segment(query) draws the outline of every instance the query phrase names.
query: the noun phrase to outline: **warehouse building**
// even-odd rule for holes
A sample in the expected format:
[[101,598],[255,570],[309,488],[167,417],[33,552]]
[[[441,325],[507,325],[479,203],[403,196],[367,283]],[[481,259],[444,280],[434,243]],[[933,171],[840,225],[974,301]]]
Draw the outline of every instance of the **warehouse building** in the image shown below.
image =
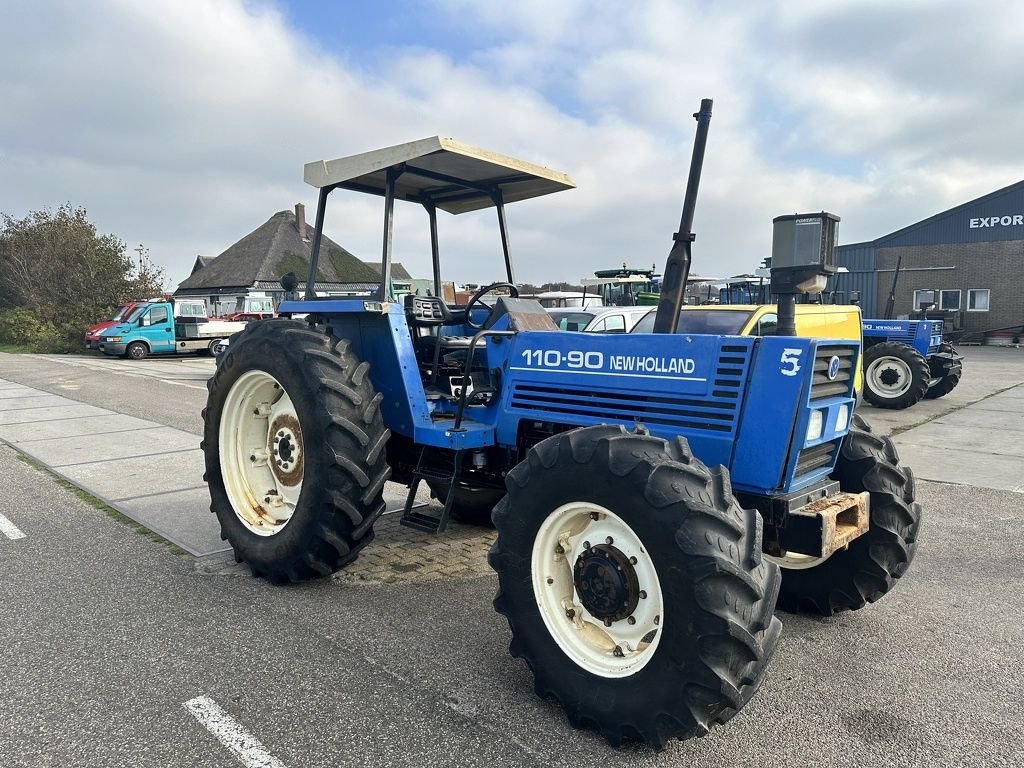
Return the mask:
[[900,268],[896,290],[893,317],[906,318],[926,304],[935,305],[929,316],[943,318],[948,329],[969,340],[1019,337],[1024,320],[1024,180],[869,242],[838,246],[838,264],[850,271],[835,276],[835,303],[847,303],[857,291],[866,317],[880,317],[884,314],[898,263]]

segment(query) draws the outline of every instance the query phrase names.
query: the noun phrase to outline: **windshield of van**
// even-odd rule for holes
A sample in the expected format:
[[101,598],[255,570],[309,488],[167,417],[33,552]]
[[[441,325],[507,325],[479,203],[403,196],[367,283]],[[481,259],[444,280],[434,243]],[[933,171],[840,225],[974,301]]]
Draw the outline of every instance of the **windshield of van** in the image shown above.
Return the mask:
[[[751,314],[751,310],[717,310],[683,309],[680,313],[680,317],[676,333],[684,334],[738,335],[743,327],[749,319]],[[636,333],[652,333],[657,310],[652,310],[639,321],[631,332]]]
[[129,323],[135,323],[149,305],[145,304],[135,306],[127,316],[122,319],[122,322]]

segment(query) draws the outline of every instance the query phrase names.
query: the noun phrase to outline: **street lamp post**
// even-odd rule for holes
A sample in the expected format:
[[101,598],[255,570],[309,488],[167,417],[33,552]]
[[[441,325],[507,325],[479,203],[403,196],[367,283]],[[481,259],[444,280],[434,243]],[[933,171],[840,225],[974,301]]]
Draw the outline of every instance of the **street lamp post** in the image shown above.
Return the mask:
[[140,243],[138,247],[133,250],[139,254],[139,273],[140,278],[143,272],[144,262],[144,256],[148,258],[149,249],[144,247],[143,244]]

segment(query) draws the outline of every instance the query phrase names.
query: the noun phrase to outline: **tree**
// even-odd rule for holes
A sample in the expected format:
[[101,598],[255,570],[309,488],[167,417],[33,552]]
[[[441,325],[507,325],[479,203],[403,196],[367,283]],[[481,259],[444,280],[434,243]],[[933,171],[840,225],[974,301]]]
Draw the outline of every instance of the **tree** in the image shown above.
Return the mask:
[[126,253],[125,244],[114,235],[97,233],[95,225],[88,220],[86,210],[68,203],[55,210],[32,211],[22,220],[3,213],[0,231],[0,315],[16,310],[24,310],[17,317],[24,318],[27,311],[42,325],[54,329],[48,341],[39,341],[34,346],[56,350],[79,349],[86,328],[127,300],[162,293],[165,279],[163,270],[144,260],[138,266]]

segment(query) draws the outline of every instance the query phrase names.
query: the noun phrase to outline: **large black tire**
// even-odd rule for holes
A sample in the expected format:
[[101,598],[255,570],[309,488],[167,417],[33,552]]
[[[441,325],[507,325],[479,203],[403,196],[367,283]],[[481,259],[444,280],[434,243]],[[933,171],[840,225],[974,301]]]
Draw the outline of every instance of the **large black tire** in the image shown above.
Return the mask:
[[[498,489],[469,487],[457,485],[451,508],[451,514],[454,519],[464,524],[482,526],[492,526],[492,513],[495,506],[505,495],[505,488]],[[446,500],[449,484],[435,481],[428,483],[432,495],[443,504]]]
[[[494,608],[508,619],[512,634],[510,654],[525,660],[534,673],[536,694],[558,699],[573,727],[593,727],[615,746],[627,739],[641,740],[661,750],[669,739],[699,736],[735,715],[759,688],[782,629],[773,612],[781,575],[775,565],[761,559],[761,516],[740,507],[734,498],[726,468],[709,469],[692,456],[683,438],[670,442],[616,426],[594,426],[559,434],[539,443],[507,477],[508,496],[493,510],[498,537],[488,557],[500,580]],[[576,552],[556,549],[551,557],[540,543],[553,520],[559,530],[562,510],[577,503],[600,506],[627,523],[642,544],[642,564],[655,572],[664,616],[654,620],[654,646],[626,650],[651,654],[640,667],[616,677],[589,670],[578,651],[563,651],[564,639],[555,638],[555,631],[573,633],[554,622],[574,622],[575,612],[544,609],[546,576],[533,568],[532,559],[539,552],[560,568],[559,555],[569,564]],[[564,587],[584,605],[595,590],[565,566],[569,581]],[[584,541],[576,566],[590,553]],[[608,627],[617,632],[623,619],[619,615]],[[638,580],[642,598],[651,587]],[[581,519],[601,519],[602,513],[591,513]]]
[[782,559],[783,575],[778,607],[790,612],[809,612],[827,615],[846,610],[856,610],[888,593],[906,572],[915,554],[922,515],[921,507],[915,500],[914,478],[910,469],[899,465],[896,449],[889,438],[873,434],[868,423],[858,415],[854,415],[850,431],[843,442],[833,476],[844,492],[870,492],[870,522],[868,531],[818,565],[804,568],[788,568]]
[[913,348],[898,342],[883,342],[868,347],[864,354],[864,397],[870,403],[878,407],[890,409],[902,409],[912,406],[923,398],[928,389],[931,377],[928,364],[924,357]]
[[145,358],[148,354],[149,350],[145,343],[141,342],[132,342],[127,346],[125,353],[126,358],[134,360],[140,360]]
[[[962,361],[956,360],[950,364],[948,368],[945,368],[943,374],[939,380],[928,389],[924,396],[927,399],[936,399],[944,396],[953,390],[959,383],[962,376]],[[955,349],[950,343],[942,343],[939,348],[939,352],[946,354],[957,354]]]
[[[203,411],[206,476],[212,499],[211,509],[221,523],[221,535],[232,545],[237,560],[248,562],[254,576],[263,576],[276,583],[301,581],[326,576],[355,559],[361,549],[373,539],[373,523],[386,508],[381,494],[390,472],[384,451],[390,432],[384,427],[379,409],[381,396],[375,392],[368,376],[369,364],[358,360],[350,350],[349,340],[339,340],[304,323],[286,318],[250,324],[234,337],[208,385],[208,407]],[[294,408],[302,464],[300,493],[289,520],[270,535],[255,534],[232,505],[225,483],[225,471],[234,471],[221,465],[220,428],[232,388],[248,372],[272,376],[290,398]],[[257,504],[265,491],[249,487]]]

